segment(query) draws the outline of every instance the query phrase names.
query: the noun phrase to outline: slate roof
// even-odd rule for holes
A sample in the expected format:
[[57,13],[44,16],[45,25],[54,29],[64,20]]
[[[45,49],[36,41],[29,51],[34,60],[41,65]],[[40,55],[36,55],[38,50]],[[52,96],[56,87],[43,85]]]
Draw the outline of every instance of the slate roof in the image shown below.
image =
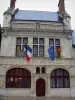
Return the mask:
[[25,10],[18,10],[13,17],[13,20],[31,20],[36,21],[34,20],[39,21],[58,21],[59,20],[59,16],[57,12],[53,12],[43,11],[39,11]]
[[[25,21],[23,20],[27,21],[25,20],[30,21],[32,20],[33,21],[48,21],[61,22],[62,20],[58,14],[57,12],[53,12],[43,11],[39,11],[25,10],[17,10],[12,19],[13,20],[22,20]],[[75,30],[73,30],[72,37],[72,45],[75,46]]]
[[75,30],[73,30],[72,37],[72,45],[75,46]]

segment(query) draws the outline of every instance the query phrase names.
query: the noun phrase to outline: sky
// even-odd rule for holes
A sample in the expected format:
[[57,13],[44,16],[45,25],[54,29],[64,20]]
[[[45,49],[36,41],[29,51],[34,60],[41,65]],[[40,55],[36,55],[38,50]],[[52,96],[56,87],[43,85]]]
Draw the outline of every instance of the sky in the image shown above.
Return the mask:
[[[21,10],[31,10],[46,11],[50,11],[57,12],[58,10],[58,4],[59,0],[16,0],[16,4],[15,8],[19,8]],[[74,29],[75,31],[75,0],[65,0],[65,9],[67,13],[71,16],[71,25],[72,29]],[[8,7],[10,7],[10,0],[0,0],[0,23],[2,27],[3,19],[3,14],[5,10],[7,10]]]

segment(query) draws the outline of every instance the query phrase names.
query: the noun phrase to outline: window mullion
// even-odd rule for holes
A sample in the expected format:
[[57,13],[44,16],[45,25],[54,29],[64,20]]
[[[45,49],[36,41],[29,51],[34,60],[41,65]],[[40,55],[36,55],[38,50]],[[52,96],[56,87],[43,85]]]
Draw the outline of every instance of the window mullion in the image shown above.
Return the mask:
[[39,37],[38,39],[38,58],[39,56]]
[[54,40],[54,53],[55,51],[55,45],[56,47],[55,42],[55,37]]
[[22,52],[23,44],[23,38],[22,36],[21,46],[21,50]]

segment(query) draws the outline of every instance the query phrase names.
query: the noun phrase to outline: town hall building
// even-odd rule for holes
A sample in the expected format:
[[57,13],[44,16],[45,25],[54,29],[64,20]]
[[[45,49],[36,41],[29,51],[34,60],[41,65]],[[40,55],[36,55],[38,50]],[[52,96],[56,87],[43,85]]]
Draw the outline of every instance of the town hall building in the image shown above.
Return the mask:
[[[15,4],[16,0],[10,0],[10,8],[9,8],[4,12],[3,17],[3,25],[2,30],[3,30],[1,42],[0,57],[0,99],[3,100],[53,100],[75,100],[75,42],[73,37],[72,39],[72,34],[73,32],[71,28],[71,19],[70,15],[66,13],[65,8],[65,1],[63,0],[59,0],[58,7],[59,8],[58,12],[40,11],[27,10],[23,10],[15,9]],[[24,48],[25,46],[29,46],[32,50],[32,55],[29,62],[26,58],[28,52],[24,52]],[[48,48],[52,45],[54,46],[53,51],[54,49],[54,60],[52,61],[49,56],[48,52]]]

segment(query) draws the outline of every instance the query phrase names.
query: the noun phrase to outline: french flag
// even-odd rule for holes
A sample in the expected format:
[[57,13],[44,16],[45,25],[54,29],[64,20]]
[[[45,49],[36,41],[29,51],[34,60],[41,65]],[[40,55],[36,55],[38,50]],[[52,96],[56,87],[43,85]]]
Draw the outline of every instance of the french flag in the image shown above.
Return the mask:
[[31,50],[30,46],[26,45],[25,47],[24,45],[24,52],[26,52],[26,60],[29,62],[32,55],[32,48]]

